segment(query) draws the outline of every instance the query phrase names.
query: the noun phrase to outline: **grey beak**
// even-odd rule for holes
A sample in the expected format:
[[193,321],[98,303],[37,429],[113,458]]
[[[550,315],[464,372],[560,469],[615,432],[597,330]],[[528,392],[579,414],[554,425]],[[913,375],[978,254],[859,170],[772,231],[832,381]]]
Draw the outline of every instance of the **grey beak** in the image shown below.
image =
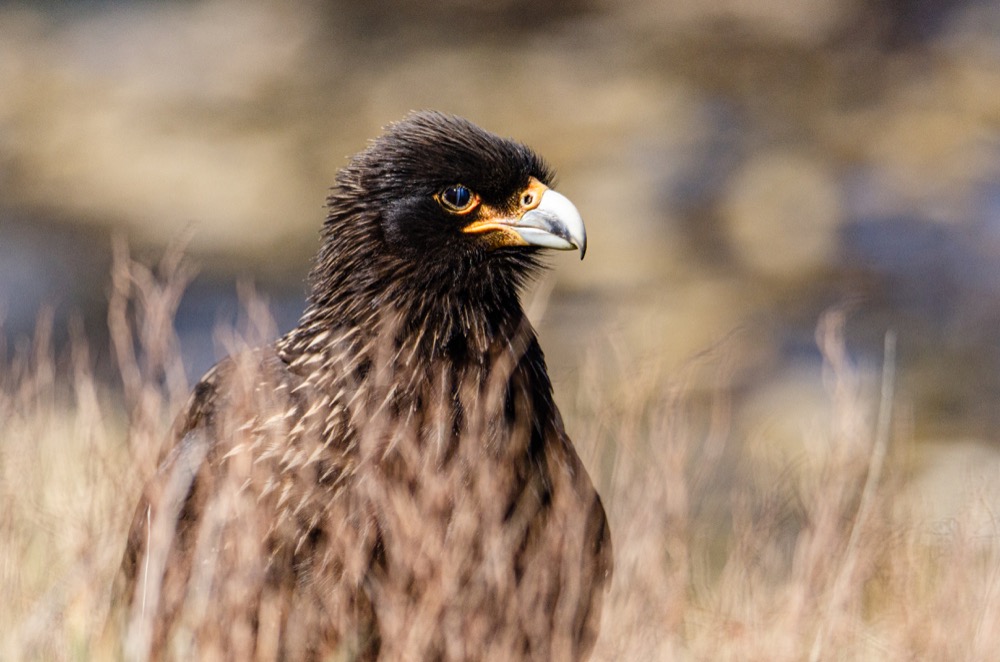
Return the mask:
[[517,222],[510,226],[527,244],[559,250],[569,250],[578,249],[582,260],[586,252],[587,242],[585,226],[577,209],[569,199],[554,190],[546,189],[537,207],[524,213]]

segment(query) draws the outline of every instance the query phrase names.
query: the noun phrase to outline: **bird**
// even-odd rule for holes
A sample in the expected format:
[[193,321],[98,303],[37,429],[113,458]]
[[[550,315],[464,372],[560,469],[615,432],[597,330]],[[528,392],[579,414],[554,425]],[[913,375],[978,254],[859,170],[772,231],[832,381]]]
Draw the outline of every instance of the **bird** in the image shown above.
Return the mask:
[[269,346],[238,351],[213,367],[194,388],[171,431],[164,453],[135,510],[114,590],[117,646],[127,659],[312,660],[585,660],[594,647],[613,564],[610,532],[603,504],[563,424],[539,342],[519,300],[526,283],[542,269],[545,249],[587,251],[586,230],[577,207],[553,188],[553,171],[535,152],[520,142],[493,134],[462,118],[435,111],[418,111],[390,125],[342,168],[329,195],[319,250],[310,273],[308,302],[297,326]]

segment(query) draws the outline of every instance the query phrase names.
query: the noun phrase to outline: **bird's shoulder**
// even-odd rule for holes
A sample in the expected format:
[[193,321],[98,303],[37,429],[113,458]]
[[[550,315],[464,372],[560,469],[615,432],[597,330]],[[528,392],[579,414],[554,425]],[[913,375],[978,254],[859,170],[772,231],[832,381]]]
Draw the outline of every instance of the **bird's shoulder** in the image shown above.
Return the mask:
[[253,405],[279,405],[283,395],[294,393],[300,379],[288,369],[287,363],[282,359],[275,346],[268,346],[245,351],[229,356],[214,365],[195,385],[176,422],[172,436],[179,440],[194,430],[215,428],[224,422],[221,418],[239,410],[249,411]]

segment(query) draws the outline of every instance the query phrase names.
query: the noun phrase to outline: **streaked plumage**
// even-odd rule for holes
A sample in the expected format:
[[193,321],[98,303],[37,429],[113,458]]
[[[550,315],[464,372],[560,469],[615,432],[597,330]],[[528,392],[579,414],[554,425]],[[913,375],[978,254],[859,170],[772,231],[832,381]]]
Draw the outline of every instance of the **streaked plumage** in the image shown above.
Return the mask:
[[556,411],[541,349],[519,303],[519,289],[536,267],[539,246],[585,249],[583,227],[570,203],[547,187],[552,174],[532,151],[451,116],[420,112],[391,127],[344,168],[331,195],[321,250],[312,271],[310,303],[299,325],[274,345],[222,361],[199,383],[179,421],[174,444],[136,511],[117,588],[127,655],[193,659],[576,660],[586,657],[596,635],[601,598],[611,575],[611,547],[604,511]]

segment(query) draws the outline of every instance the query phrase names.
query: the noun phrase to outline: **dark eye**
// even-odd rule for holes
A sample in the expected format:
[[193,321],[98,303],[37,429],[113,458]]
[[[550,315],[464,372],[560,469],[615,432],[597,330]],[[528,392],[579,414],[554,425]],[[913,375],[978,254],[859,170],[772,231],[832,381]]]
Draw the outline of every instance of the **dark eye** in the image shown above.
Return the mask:
[[450,211],[455,212],[465,212],[471,210],[478,200],[478,197],[468,188],[462,185],[455,185],[445,188],[439,195],[439,199],[443,205]]

